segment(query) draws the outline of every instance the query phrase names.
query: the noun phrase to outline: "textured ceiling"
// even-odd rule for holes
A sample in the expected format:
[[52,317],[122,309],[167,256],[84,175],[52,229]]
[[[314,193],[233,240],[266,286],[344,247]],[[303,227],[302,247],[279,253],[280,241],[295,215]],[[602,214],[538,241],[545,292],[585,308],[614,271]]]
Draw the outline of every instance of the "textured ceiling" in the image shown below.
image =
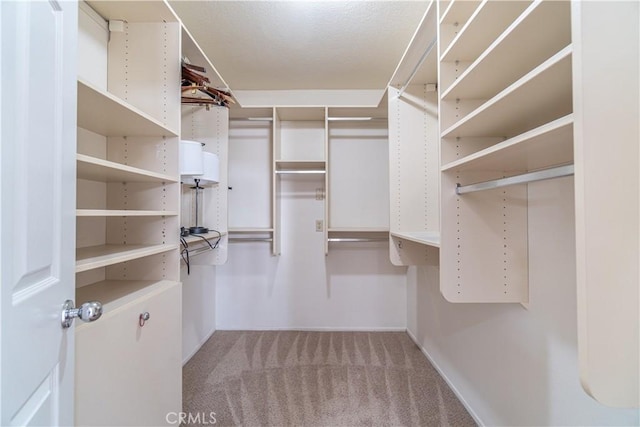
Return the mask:
[[171,5],[232,90],[337,89],[385,89],[427,7],[428,1],[244,1],[206,1],[172,0]]

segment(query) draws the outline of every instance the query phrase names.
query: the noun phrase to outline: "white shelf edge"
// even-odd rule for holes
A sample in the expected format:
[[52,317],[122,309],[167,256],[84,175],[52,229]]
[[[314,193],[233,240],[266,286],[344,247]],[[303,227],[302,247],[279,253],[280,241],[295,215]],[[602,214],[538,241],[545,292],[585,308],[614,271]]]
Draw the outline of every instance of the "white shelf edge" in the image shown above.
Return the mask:
[[[144,120],[160,130],[156,136],[170,136],[174,137],[179,135],[179,133],[167,127],[157,120],[141,110],[133,106],[111,93],[100,88],[81,78],[77,78],[77,85],[83,86],[95,93],[95,96],[101,97],[108,102],[115,104],[118,107],[144,122]],[[103,135],[106,136],[138,136],[134,131],[134,133],[123,133],[115,135]],[[82,124],[78,118],[78,127],[86,128]],[[149,136],[145,132],[139,136]],[[77,92],[80,92],[81,87],[79,87]],[[82,100],[78,99],[79,105]],[[85,129],[92,130],[90,128]]]
[[150,216],[177,216],[179,212],[175,211],[144,210],[122,210],[100,209],[76,209],[76,217],[132,217],[137,216],[141,217]]
[[391,236],[408,240],[417,243],[438,248],[440,247],[440,232],[428,232],[422,231],[420,232],[390,232]]
[[479,64],[486,60],[486,58],[491,56],[494,51],[507,39],[522,26],[525,21],[530,18],[532,14],[536,13],[545,3],[538,1],[534,1],[523,13],[514,20],[512,24],[507,27],[487,48],[476,60],[472,62],[469,66],[447,89],[441,96],[441,100],[450,100],[450,95],[469,75],[473,73]]
[[[77,273],[124,262],[177,249],[177,244],[160,244],[158,245],[104,245],[77,249],[77,255],[75,271]],[[91,251],[96,254],[92,256],[82,257],[78,257],[78,253]]]
[[[146,178],[152,178],[158,180],[158,182],[179,182],[177,178],[172,176],[130,166],[82,154],[77,154],[77,162],[107,170],[111,170],[115,172],[121,172]],[[79,179],[84,179],[93,180],[90,178],[85,178],[81,176],[78,176]],[[131,182],[135,182],[134,178]]]
[[[461,37],[464,37],[464,34],[469,26],[472,25],[475,18],[482,10],[485,5],[488,4],[488,0],[484,0],[479,4],[452,41],[449,44],[443,53],[439,56],[438,60],[441,62],[445,62],[443,60],[456,45]],[[453,0],[450,6],[454,4],[456,0]]]
[[572,54],[572,46],[570,45],[561,50],[557,53],[534,69],[505,89],[481,105],[473,111],[441,133],[441,138],[447,138],[454,132],[459,129],[467,123],[475,119],[486,111],[490,109],[495,105],[517,92],[519,88],[529,83],[560,62]]
[[443,13],[441,17],[439,17],[438,21],[439,25],[442,25],[450,13],[456,2],[460,0],[451,0],[447,8]]
[[559,129],[565,126],[573,125],[573,114],[570,114],[553,121],[497,144],[460,159],[446,164],[441,167],[441,171],[444,172],[458,168],[464,165],[490,156],[504,150],[526,142],[536,137]]

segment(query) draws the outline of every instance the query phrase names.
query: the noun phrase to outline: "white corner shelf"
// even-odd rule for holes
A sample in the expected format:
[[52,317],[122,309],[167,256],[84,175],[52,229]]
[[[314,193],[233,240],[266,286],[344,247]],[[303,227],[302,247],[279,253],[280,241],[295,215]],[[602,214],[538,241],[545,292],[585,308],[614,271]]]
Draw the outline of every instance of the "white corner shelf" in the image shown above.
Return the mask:
[[547,122],[568,114],[572,112],[572,89],[571,46],[567,46],[542,64],[463,118],[442,132],[441,138],[458,137],[468,137],[499,136],[508,137],[516,135]]
[[[544,1],[534,3],[521,15],[442,93],[441,100],[452,100],[457,98],[474,99],[486,99],[494,95],[542,62],[571,43],[571,30],[566,26],[570,13],[570,6],[565,2],[552,2]],[[540,22],[544,22],[544,31],[539,31]],[[532,33],[536,34],[535,38],[530,37]]]
[[474,61],[493,41],[493,40],[507,28],[512,21],[526,9],[530,2],[522,0],[507,2],[485,1],[477,8],[464,26],[441,56],[441,62],[449,62],[457,60],[462,61]]
[[397,231],[399,232],[390,232],[390,236],[407,240],[428,246],[439,248],[440,246],[440,232],[416,231],[411,231],[403,232]]
[[158,216],[162,217],[167,216],[178,216],[178,211],[143,210],[123,210],[101,209],[76,209],[76,217],[143,217]]
[[530,171],[573,162],[573,113],[563,117],[517,136],[455,161],[442,166],[442,171],[492,170],[497,171]]
[[174,176],[154,172],[102,159],[81,154],[77,154],[77,178],[101,182],[151,182],[164,183],[162,182],[175,183],[179,180]]
[[110,244],[81,248],[77,248],[76,253],[76,266],[75,271],[77,273],[124,262],[177,249],[177,244],[138,245],[117,245]]
[[105,136],[165,136],[174,137],[179,135],[176,131],[168,128],[158,121],[147,114],[110,93],[100,89],[86,81],[78,78],[78,105],[83,106],[78,109],[77,126]]

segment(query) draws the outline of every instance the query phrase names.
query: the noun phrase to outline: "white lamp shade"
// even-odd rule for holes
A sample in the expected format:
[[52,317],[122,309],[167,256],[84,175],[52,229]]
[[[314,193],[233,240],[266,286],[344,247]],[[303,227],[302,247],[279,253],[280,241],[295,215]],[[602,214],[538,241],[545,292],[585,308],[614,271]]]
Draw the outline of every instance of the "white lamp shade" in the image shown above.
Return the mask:
[[179,152],[180,158],[180,176],[196,176],[204,174],[203,148],[202,144],[199,142],[187,140],[181,140]]
[[201,177],[201,181],[205,183],[219,183],[219,159],[217,155],[213,153],[207,152],[203,152],[204,160],[204,172]]
[[186,184],[195,185],[195,179],[199,179],[199,185],[205,185],[210,184],[219,183],[219,159],[216,154],[207,152],[203,152],[204,166],[204,172],[202,175],[189,177],[183,177],[182,182]]

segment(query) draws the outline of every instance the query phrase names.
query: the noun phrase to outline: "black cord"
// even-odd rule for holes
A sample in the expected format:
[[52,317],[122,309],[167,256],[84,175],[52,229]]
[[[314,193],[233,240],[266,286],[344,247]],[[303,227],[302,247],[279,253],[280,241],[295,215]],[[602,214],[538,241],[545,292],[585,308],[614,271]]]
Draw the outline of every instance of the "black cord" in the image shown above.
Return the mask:
[[[180,240],[183,247],[180,254],[187,267],[187,274],[190,275],[190,263],[188,243],[184,237],[180,236]],[[217,241],[213,244],[205,237],[201,235],[197,234],[190,234],[193,236],[198,237],[205,241],[209,246],[213,250],[218,248],[220,242],[222,237],[222,233],[220,231],[211,229],[213,230],[210,231],[218,233]]]
[[197,234],[192,234],[193,236],[198,237],[205,241],[209,246],[212,249],[214,249],[214,247],[208,239],[201,235]]
[[[189,255],[188,244],[185,239],[184,239],[181,235],[180,240],[183,246],[183,250],[180,253],[181,256],[187,267],[187,274],[190,275],[190,260]],[[185,255],[186,253],[186,257],[185,259]]]

